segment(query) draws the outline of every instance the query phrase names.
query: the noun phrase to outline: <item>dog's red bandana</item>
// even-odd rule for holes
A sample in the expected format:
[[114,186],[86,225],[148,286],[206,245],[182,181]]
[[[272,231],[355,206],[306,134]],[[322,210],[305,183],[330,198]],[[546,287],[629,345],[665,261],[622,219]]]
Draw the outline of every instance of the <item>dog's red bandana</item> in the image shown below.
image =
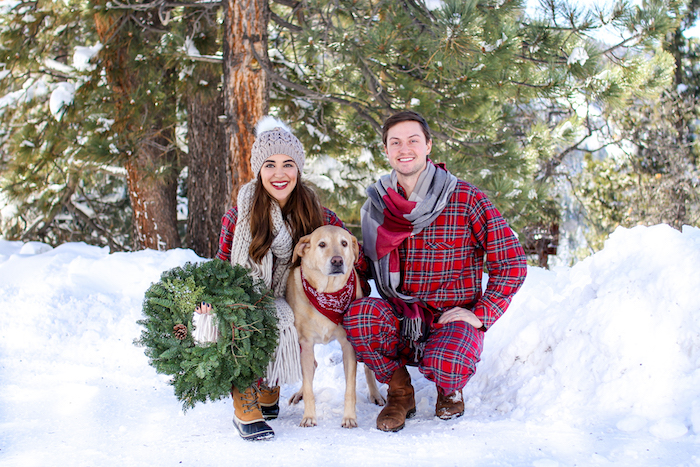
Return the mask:
[[310,302],[319,312],[338,325],[342,322],[343,316],[349,305],[356,296],[356,279],[354,269],[352,270],[348,281],[345,286],[336,292],[326,293],[319,292],[315,289],[305,280],[301,267],[300,269],[302,285],[305,293]]

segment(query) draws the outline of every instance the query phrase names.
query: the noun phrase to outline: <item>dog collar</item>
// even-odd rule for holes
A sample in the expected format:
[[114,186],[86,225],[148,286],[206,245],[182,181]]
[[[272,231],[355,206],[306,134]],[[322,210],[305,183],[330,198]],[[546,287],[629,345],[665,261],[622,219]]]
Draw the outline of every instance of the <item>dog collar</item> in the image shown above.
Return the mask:
[[313,306],[322,314],[333,322],[338,325],[342,322],[343,316],[349,305],[356,296],[356,282],[355,271],[353,269],[345,286],[336,292],[325,293],[319,292],[310,285],[304,277],[302,268],[300,268],[302,286],[307,297]]

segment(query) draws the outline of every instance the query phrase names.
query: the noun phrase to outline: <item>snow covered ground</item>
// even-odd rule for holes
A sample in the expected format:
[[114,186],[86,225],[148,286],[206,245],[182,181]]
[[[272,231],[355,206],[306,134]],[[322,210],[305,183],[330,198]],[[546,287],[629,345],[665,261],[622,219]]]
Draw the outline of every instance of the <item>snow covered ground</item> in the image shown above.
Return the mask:
[[[266,443],[240,440],[231,422],[233,409],[230,400],[200,405],[184,414],[165,377],[157,375],[133,340],[140,335],[141,304],[145,290],[165,270],[199,258],[190,250],[109,254],[107,250],[76,243],[52,249],[44,244],[0,241],[0,464],[4,466],[221,466],[399,465],[404,466],[700,466],[700,229],[686,227],[682,233],[663,225],[614,231],[603,251],[574,266],[549,271],[531,267],[527,280],[508,311],[487,334],[484,353],[476,375],[465,388],[466,416],[443,422],[434,417],[435,389],[414,368],[410,370],[416,386],[418,413],[401,432],[388,434],[375,429],[376,406],[369,404],[362,372],[358,372],[358,429],[341,429],[343,386],[341,353],[337,345],[315,348],[319,365],[315,382],[319,427],[299,428],[303,407],[282,405],[280,419],[270,422],[277,436]],[[281,388],[285,401],[298,389],[298,385]]]

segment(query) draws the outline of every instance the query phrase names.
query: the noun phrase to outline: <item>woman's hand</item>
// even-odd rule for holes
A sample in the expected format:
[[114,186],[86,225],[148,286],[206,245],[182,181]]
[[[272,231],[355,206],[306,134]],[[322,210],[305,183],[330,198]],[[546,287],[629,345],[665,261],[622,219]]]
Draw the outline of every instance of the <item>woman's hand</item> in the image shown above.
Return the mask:
[[446,311],[442,314],[438,320],[438,324],[445,324],[450,322],[459,321],[464,321],[471,325],[477,329],[481,328],[483,324],[479,318],[471,311],[464,308],[459,307],[455,307],[451,309]]

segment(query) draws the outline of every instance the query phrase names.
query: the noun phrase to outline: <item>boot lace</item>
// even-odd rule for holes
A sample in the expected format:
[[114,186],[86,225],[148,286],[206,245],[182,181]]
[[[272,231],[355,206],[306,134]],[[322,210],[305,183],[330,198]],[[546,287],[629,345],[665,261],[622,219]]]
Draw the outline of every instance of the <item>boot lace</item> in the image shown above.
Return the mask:
[[243,402],[242,406],[244,413],[251,412],[258,409],[258,400],[260,391],[256,385],[252,385],[243,393],[241,393],[241,401]]

